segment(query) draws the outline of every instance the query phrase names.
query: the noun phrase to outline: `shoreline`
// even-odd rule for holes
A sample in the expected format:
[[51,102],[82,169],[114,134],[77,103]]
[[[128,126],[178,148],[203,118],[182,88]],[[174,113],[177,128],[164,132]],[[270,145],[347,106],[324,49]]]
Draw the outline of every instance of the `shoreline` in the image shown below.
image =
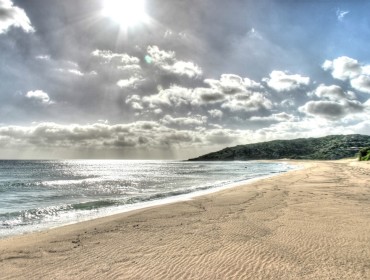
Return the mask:
[[370,190],[368,186],[369,164],[353,163],[349,161],[293,161],[305,165],[305,169],[295,170],[275,176],[184,201],[142,209],[48,230],[0,240],[0,269],[4,272],[0,279],[101,279],[265,279],[370,279],[370,269],[367,262],[370,257]]
[[[287,165],[291,170],[274,173],[231,183],[224,184],[202,190],[192,191],[187,193],[176,195],[154,200],[145,201],[133,204],[123,205],[122,206],[103,209],[99,209],[96,213],[90,216],[85,216],[81,217],[77,220],[53,225],[41,224],[34,228],[33,225],[26,226],[26,229],[22,228],[14,233],[0,235],[0,240],[36,233],[73,225],[107,217],[127,213],[134,211],[138,211],[154,207],[159,207],[164,205],[187,201],[199,197],[223,191],[232,188],[247,185],[260,180],[279,175],[302,168],[304,166],[291,162],[287,162],[287,160],[255,160],[249,162],[258,162],[279,163]],[[294,166],[299,166],[296,168],[292,167]],[[9,229],[10,232],[13,229]]]

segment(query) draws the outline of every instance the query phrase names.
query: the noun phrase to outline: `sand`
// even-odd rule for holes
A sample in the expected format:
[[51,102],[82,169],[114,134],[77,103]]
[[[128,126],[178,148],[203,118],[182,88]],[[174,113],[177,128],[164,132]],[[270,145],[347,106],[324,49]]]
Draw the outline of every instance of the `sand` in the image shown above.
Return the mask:
[[0,240],[0,279],[7,279],[352,279],[370,279],[370,167],[368,163],[356,163],[352,161],[316,162],[303,163],[306,168],[216,193],[181,202],[113,216],[33,234]]

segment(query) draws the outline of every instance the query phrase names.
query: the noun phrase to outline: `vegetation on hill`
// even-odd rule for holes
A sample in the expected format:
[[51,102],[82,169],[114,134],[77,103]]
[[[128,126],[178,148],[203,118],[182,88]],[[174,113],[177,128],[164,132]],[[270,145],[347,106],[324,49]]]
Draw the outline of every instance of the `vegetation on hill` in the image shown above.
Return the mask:
[[366,147],[366,148],[361,149],[359,153],[359,160],[362,161],[369,161],[370,159],[370,147]]
[[277,159],[281,159],[285,158],[292,159],[305,159],[328,160],[333,160],[345,158],[356,157],[361,149],[365,147],[370,147],[370,136],[354,134],[356,135],[335,135],[318,138],[305,138],[290,140],[278,140],[266,142],[244,145],[240,145],[233,147],[226,148],[217,152],[204,155],[197,158],[191,159],[191,161],[244,160]]

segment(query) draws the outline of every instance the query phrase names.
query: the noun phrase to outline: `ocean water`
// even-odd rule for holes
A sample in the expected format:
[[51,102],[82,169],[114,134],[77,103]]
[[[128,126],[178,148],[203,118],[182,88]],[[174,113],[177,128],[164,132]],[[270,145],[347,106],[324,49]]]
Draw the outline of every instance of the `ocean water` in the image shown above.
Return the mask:
[[284,163],[240,162],[198,162],[166,161],[84,160],[78,161],[0,161],[0,238],[68,224],[148,206],[184,199],[234,185],[252,179],[288,171],[294,168]]

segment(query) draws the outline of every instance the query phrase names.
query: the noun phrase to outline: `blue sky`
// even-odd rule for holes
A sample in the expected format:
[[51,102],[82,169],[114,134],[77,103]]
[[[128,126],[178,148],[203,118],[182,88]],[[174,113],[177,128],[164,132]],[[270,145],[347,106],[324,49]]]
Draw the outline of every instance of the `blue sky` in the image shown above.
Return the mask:
[[179,0],[145,0],[138,7],[139,0],[80,0],[70,1],[30,0],[0,0],[0,158],[165,158],[184,159],[229,146],[269,140],[355,133],[370,134],[370,58],[368,52],[370,36],[369,1],[322,1],[265,0],[261,1]]

